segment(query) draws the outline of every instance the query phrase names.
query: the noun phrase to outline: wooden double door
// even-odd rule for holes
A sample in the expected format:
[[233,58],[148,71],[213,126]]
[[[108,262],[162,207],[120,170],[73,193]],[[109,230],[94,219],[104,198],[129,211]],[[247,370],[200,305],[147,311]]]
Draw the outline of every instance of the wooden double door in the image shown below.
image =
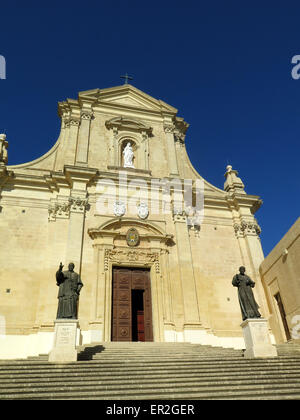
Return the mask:
[[152,312],[150,273],[148,269],[132,268],[113,268],[112,323],[112,341],[153,341]]

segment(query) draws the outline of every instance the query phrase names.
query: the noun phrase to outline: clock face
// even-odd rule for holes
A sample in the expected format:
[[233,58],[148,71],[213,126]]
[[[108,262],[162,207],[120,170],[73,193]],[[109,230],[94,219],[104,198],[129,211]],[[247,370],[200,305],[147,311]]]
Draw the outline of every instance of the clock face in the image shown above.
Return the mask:
[[139,236],[138,231],[134,228],[132,228],[128,230],[126,237],[126,239],[128,246],[137,246],[139,242]]

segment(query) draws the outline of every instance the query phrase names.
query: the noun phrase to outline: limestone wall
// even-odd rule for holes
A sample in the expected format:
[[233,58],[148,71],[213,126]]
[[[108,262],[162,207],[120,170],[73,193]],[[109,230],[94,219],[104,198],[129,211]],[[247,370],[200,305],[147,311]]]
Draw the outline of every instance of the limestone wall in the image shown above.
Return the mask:
[[300,337],[296,337],[300,335],[300,261],[299,257],[300,253],[300,217],[265,259],[260,266],[260,271],[268,302],[270,313],[270,322],[276,338],[277,342],[285,342],[287,338],[282,319],[275,296],[278,293],[280,293],[286,315],[286,318],[291,337],[296,341],[300,341]]

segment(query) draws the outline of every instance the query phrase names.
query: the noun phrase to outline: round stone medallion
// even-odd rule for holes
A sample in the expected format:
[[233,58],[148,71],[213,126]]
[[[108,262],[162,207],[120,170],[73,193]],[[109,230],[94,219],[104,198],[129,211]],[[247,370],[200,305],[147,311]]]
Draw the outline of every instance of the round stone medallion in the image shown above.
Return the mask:
[[126,240],[128,245],[129,246],[133,247],[138,245],[139,241],[139,235],[138,231],[134,228],[130,228],[132,229],[129,229],[126,236]]

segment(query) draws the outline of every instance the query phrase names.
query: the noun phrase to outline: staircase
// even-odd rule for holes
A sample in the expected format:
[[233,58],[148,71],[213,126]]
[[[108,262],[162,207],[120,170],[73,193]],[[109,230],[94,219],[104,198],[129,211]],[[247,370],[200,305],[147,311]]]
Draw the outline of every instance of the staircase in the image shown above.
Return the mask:
[[239,399],[300,399],[300,346],[289,347],[287,353],[281,345],[280,358],[244,360],[242,351],[185,343],[115,343],[101,343],[79,348],[79,362],[60,365],[48,363],[46,355],[25,360],[7,361],[0,361],[0,400],[25,399],[57,399],[142,400],[164,400]]

